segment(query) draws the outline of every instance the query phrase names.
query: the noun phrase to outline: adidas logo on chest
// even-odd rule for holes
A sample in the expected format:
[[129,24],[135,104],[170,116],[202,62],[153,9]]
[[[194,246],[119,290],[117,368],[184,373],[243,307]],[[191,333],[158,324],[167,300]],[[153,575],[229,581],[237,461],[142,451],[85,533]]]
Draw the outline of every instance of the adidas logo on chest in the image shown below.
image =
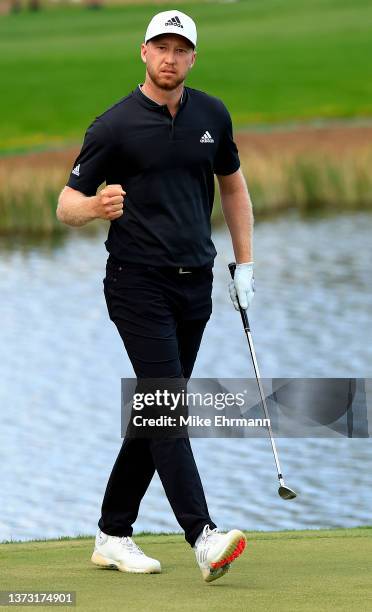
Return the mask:
[[205,132],[200,139],[200,142],[203,143],[214,143],[214,140],[212,136],[209,132],[210,131],[205,131]]

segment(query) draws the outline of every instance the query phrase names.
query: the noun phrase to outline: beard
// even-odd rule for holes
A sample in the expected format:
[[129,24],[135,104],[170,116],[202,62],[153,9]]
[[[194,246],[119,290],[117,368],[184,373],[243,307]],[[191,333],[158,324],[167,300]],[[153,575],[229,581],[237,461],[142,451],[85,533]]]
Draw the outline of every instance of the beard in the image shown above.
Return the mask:
[[187,73],[181,76],[176,74],[168,75],[169,76],[158,74],[147,64],[147,71],[150,77],[153,82],[158,88],[163,90],[170,91],[177,88],[181,84],[184,82]]

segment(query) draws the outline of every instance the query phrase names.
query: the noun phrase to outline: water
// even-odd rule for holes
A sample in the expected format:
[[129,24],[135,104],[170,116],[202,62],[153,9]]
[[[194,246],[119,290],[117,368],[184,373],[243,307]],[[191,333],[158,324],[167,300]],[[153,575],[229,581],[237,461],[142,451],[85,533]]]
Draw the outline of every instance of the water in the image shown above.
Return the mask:
[[[115,328],[107,316],[102,288],[105,260],[104,237],[84,238],[77,231],[56,247],[39,246],[2,248],[0,268],[1,315],[0,348],[0,430],[1,492],[0,539],[24,539],[95,533],[104,487],[120,445],[120,378],[134,375]],[[323,377],[369,377],[372,352],[372,295],[370,288],[372,254],[372,214],[359,214],[301,220],[293,213],[276,220],[255,223],[256,296],[249,316],[262,377],[318,376]],[[316,528],[372,524],[372,463],[370,439],[334,439],[279,439],[278,444],[287,483],[299,493],[298,499],[286,503],[276,495],[276,474],[268,440],[192,440],[213,520],[222,528],[269,529]],[[213,298],[214,310],[206,330],[193,373],[194,377],[253,377],[253,371],[239,315],[233,309],[227,293],[228,274],[227,263],[233,259],[231,244],[226,230],[215,232],[217,252]],[[144,499],[135,530],[179,530],[156,474]]]

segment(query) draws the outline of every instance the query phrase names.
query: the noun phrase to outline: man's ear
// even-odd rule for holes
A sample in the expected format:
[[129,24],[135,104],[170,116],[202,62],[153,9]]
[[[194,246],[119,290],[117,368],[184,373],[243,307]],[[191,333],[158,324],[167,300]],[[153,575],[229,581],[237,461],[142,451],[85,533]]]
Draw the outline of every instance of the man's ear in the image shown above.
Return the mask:
[[146,59],[147,47],[145,43],[142,43],[141,46],[141,58],[144,64],[145,63],[146,65]]

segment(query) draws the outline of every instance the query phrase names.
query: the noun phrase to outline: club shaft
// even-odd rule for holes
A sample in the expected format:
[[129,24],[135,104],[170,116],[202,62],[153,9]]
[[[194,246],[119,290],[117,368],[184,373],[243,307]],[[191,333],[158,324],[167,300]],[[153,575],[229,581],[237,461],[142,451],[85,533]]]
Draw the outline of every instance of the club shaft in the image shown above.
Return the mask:
[[244,329],[248,342],[251,354],[253,364],[258,385],[261,398],[262,405],[265,417],[268,421],[267,429],[268,429],[271,445],[276,466],[280,483],[283,484],[283,479],[278,455],[274,438],[270,422],[270,418],[267,406],[264,392],[262,387],[260,375],[256,357],[251,334],[249,328],[244,325]]
[[[265,396],[262,386],[259,370],[256,357],[248,319],[246,310],[242,309],[238,299],[239,308],[244,330],[247,338],[253,364],[258,385],[261,398],[261,401],[264,413],[268,423],[267,427],[278,475],[278,478],[281,486],[284,486],[284,482],[274,438],[270,422],[270,418],[266,403]],[[235,261],[228,265],[232,280],[234,278],[236,267]]]

